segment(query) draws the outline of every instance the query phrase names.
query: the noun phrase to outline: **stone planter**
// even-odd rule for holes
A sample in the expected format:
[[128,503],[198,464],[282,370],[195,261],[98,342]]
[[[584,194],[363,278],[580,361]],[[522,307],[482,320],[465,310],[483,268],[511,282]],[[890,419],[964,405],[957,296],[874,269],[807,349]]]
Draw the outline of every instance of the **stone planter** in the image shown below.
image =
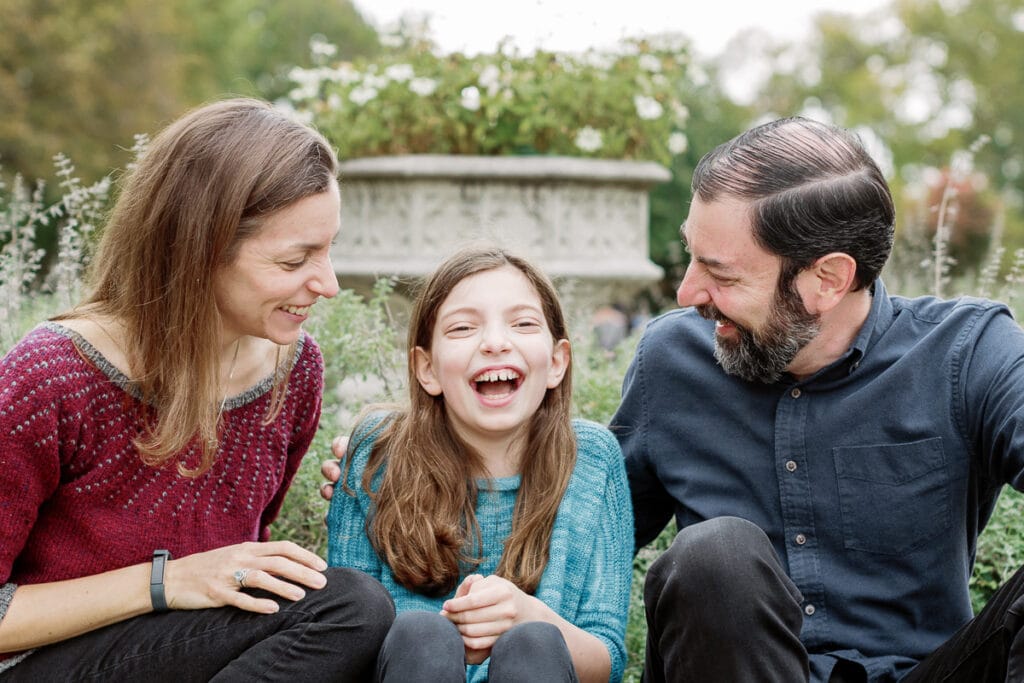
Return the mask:
[[579,306],[623,301],[662,276],[662,270],[648,259],[648,191],[653,185],[670,180],[670,172],[655,163],[555,157],[484,157],[429,155],[410,155],[350,160],[341,164],[342,228],[331,256],[343,286],[361,289],[380,276],[419,277],[431,271],[441,259],[457,247],[474,240],[491,240],[538,263]]

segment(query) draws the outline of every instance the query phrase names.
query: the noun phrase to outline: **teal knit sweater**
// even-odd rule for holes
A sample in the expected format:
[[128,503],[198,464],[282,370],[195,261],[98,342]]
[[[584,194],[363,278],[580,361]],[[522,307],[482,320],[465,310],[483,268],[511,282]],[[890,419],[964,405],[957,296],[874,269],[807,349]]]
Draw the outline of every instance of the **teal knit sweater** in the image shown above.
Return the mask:
[[[573,424],[578,444],[576,465],[557,515],[550,545],[549,560],[535,595],[566,620],[601,640],[610,652],[612,682],[622,680],[626,657],[624,640],[632,574],[633,520],[629,493],[620,449],[615,438],[601,425],[576,419]],[[346,482],[356,495],[348,495],[338,486],[327,517],[329,537],[328,564],[355,568],[374,576],[388,589],[399,612],[411,610],[440,611],[443,602],[455,594],[435,598],[416,593],[397,583],[387,565],[377,556],[365,532],[366,519],[371,510],[370,500],[360,483],[372,446],[368,438],[357,450]],[[475,573],[486,576],[495,572],[511,529],[513,508],[520,484],[520,476],[493,479],[487,491],[487,482],[481,482],[476,511],[482,537],[483,561]],[[478,667],[467,667],[467,681],[478,683],[487,680],[487,662]]]

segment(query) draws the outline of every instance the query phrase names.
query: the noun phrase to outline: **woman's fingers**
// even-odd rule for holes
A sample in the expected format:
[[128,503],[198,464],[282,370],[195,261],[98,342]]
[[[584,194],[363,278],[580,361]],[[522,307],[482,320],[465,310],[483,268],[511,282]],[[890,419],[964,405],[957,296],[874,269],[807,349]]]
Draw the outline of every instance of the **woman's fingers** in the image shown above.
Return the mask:
[[326,578],[322,572],[327,567],[323,559],[290,541],[262,543],[248,542],[168,561],[165,571],[165,588],[170,606],[175,609],[196,609],[232,605],[246,610],[269,613],[277,611],[277,603],[267,598],[255,598],[243,589],[261,589],[289,600],[300,600],[305,594],[304,588],[317,589],[326,585]]

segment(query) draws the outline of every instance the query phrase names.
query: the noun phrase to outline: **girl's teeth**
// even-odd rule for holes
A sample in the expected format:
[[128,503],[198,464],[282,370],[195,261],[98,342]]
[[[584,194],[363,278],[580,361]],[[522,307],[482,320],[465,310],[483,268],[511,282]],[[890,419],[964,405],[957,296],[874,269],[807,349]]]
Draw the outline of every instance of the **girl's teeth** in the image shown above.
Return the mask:
[[518,373],[513,370],[505,369],[487,372],[479,374],[474,381],[479,382],[487,382],[506,381],[516,379],[519,377]]

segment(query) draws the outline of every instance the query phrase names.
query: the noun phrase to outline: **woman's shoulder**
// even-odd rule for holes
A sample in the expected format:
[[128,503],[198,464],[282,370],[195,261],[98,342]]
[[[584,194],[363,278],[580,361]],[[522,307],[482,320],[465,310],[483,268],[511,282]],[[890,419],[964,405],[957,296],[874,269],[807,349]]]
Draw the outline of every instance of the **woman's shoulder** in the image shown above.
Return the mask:
[[324,366],[324,361],[322,353],[319,346],[313,337],[306,332],[304,330],[295,345],[294,365],[297,367],[304,367],[316,370],[318,374],[322,375]]
[[4,370],[17,372],[22,377],[26,379],[31,376],[43,376],[54,379],[68,373],[78,376],[87,363],[83,355],[90,356],[90,351],[101,359],[103,358],[75,332],[57,323],[47,322],[39,325],[30,331],[15,344],[3,357]]

